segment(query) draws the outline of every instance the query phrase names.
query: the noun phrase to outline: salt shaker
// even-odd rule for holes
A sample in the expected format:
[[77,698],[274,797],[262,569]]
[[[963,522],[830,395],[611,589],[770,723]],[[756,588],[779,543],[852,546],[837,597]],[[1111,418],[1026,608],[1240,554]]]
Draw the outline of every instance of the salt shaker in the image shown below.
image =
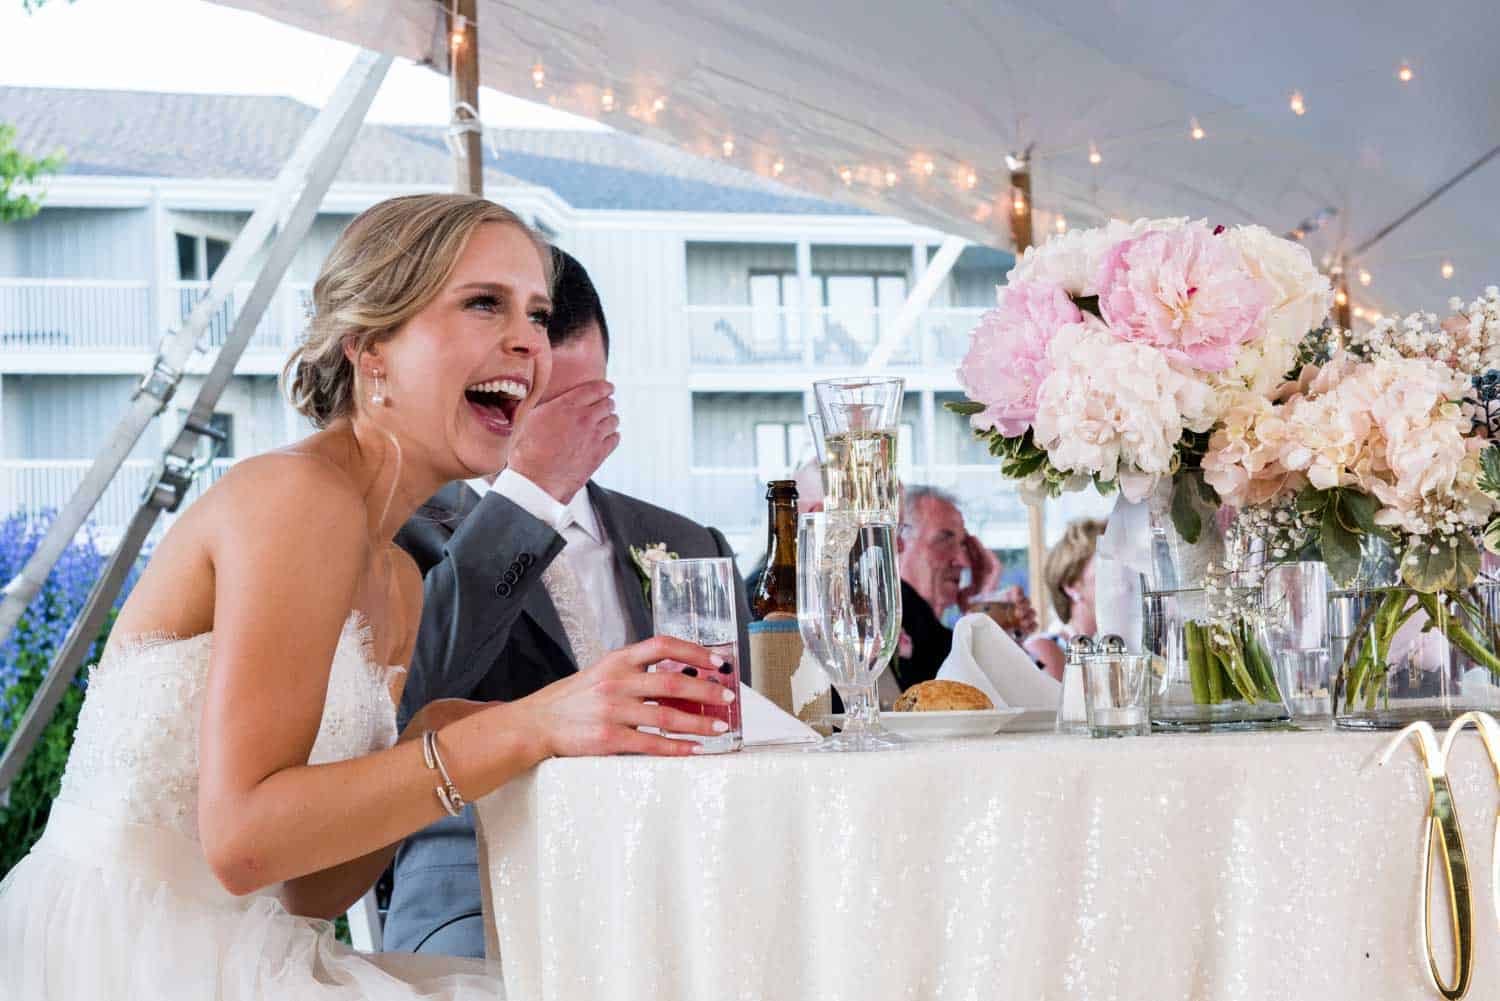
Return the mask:
[[1063,734],[1088,735],[1088,728],[1083,687],[1082,665],[1084,659],[1097,651],[1093,640],[1087,636],[1076,636],[1069,642],[1066,654],[1061,691],[1056,717],[1056,732]]

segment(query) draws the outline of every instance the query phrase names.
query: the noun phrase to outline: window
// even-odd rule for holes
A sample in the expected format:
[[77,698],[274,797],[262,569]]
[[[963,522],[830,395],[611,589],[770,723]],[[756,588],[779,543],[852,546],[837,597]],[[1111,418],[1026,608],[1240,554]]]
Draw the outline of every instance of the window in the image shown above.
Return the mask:
[[813,450],[809,428],[805,421],[791,422],[758,422],[754,429],[755,451],[755,463],[759,479],[766,481],[785,478],[806,460],[813,457]]
[[194,234],[175,233],[179,278],[183,281],[205,281],[211,279],[227,254],[230,245],[228,241]]

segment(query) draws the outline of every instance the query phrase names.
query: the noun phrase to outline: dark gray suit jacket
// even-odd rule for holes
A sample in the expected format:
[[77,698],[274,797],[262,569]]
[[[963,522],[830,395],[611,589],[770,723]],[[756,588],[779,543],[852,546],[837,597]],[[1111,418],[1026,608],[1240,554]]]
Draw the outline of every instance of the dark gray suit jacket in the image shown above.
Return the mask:
[[[541,582],[542,572],[565,546],[562,536],[506,498],[493,492],[481,499],[464,482],[449,483],[415,514],[396,538],[424,573],[424,610],[400,712],[402,723],[427,702],[446,697],[508,701],[519,699],[578,670],[560,619]],[[445,819],[408,838],[396,854],[392,897],[384,931],[384,945],[387,950],[415,951],[449,925],[471,919],[482,911],[472,807],[462,817]],[[628,547],[663,542],[683,559],[734,555],[721,533],[644,502],[589,483],[589,497],[615,552],[616,573],[632,642],[652,636],[652,618]],[[749,681],[748,605],[742,588],[737,601],[742,679]],[[470,954],[482,955],[482,939],[467,938]]]

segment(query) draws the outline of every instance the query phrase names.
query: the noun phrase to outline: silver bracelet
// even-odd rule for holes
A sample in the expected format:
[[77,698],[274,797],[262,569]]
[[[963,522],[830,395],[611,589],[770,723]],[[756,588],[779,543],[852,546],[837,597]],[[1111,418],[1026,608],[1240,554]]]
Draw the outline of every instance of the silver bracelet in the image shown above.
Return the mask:
[[424,758],[427,768],[438,771],[443,783],[434,787],[437,796],[445,811],[451,816],[459,816],[464,809],[465,801],[452,781],[437,747],[437,735],[435,731],[429,730],[424,732],[422,740]]

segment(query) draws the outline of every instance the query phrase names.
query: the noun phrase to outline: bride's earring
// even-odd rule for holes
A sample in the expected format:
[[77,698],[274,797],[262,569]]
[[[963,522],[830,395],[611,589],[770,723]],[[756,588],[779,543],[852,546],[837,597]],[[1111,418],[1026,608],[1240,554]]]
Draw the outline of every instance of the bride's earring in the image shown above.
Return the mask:
[[371,373],[375,384],[369,401],[374,406],[384,406],[387,402],[385,378],[383,370],[377,369]]

